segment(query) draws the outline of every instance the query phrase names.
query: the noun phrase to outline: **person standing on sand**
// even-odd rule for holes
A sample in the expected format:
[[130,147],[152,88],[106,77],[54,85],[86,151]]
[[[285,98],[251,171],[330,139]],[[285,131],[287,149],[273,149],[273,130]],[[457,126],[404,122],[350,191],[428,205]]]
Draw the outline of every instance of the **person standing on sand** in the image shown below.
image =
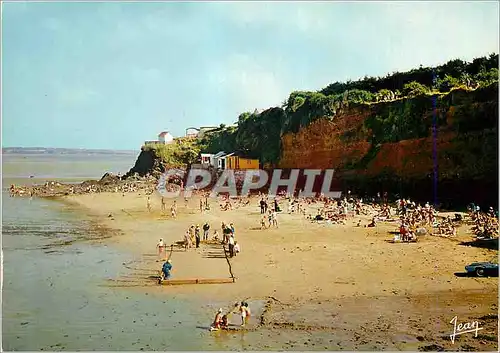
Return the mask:
[[174,202],[171,207],[171,214],[172,218],[174,218],[175,220],[176,216],[177,206],[176,207],[176,202],[174,199]]
[[161,200],[161,212],[164,213],[166,208],[166,205],[164,197],[162,195]]
[[261,230],[268,228],[266,226],[266,217],[264,214],[261,220]]
[[209,232],[210,226],[208,223],[209,222],[206,222],[203,227],[204,234],[203,235],[203,240],[208,241],[209,236]]
[[204,207],[203,203],[203,199],[200,199],[200,212],[203,213],[203,209]]
[[223,238],[223,243],[226,243],[227,242],[226,235],[226,227],[224,222],[221,222],[221,227]]
[[239,311],[242,319],[242,322],[241,327],[244,327],[247,321],[247,312],[244,301],[243,303],[242,301],[239,307]]
[[265,212],[265,202],[263,198],[260,201],[260,208],[261,214],[264,214]]
[[195,241],[194,240],[194,234],[195,236],[194,231],[195,227],[196,226],[192,225],[191,226],[188,231],[189,231],[191,242]]
[[186,251],[187,249],[192,247],[192,243],[191,238],[189,231],[186,231],[185,235],[184,236],[185,247]]
[[234,247],[235,243],[234,236],[231,234],[229,238],[228,244],[229,248],[230,257],[232,258],[234,255]]
[[166,280],[170,279],[171,275],[172,267],[171,260],[167,260],[163,265],[162,267],[162,271],[163,279],[167,279]]
[[150,213],[151,211],[151,200],[149,196],[147,198],[147,208]]
[[224,243],[228,243],[230,239],[231,233],[232,235],[231,229],[227,226],[225,226],[224,231]]
[[272,214],[272,222],[274,227],[278,228],[277,212],[275,211],[273,211]]
[[196,248],[199,248],[201,238],[200,240],[200,228],[198,224],[195,229],[195,236],[196,244]]
[[251,313],[248,303],[244,302],[245,310],[246,311],[245,324],[247,324],[250,317],[251,317]]
[[165,243],[164,245],[163,239],[160,239],[158,243],[157,242],[158,255],[160,258],[164,255],[165,247]]

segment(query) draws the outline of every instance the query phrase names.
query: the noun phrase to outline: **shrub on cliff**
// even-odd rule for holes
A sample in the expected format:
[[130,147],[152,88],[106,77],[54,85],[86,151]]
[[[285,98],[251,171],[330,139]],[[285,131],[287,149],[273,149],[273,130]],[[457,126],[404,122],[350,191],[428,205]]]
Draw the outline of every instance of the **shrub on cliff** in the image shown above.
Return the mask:
[[489,70],[481,70],[475,77],[475,78],[479,83],[482,86],[487,86],[494,83],[498,83],[499,81],[499,72],[498,68],[493,68]]
[[404,85],[402,91],[402,95],[408,97],[414,97],[427,94],[430,93],[430,89],[424,85],[419,83],[415,81],[413,81],[409,83]]
[[147,145],[142,148],[143,151],[154,151],[156,156],[161,159],[163,164],[169,167],[183,167],[195,163],[203,146],[195,139],[180,138],[169,144],[155,144]]

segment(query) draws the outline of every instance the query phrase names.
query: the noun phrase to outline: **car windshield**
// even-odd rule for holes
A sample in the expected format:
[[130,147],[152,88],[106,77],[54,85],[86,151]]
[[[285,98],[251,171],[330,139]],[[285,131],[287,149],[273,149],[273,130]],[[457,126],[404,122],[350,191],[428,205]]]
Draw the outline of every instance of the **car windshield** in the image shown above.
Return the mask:
[[498,257],[493,257],[490,261],[490,263],[497,264],[498,264]]

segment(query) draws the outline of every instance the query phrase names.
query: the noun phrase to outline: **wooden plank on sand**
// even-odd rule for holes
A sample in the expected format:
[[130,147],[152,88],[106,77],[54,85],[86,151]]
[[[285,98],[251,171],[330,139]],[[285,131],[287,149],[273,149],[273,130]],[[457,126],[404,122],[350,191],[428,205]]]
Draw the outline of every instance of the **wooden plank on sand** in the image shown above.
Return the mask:
[[231,278],[225,278],[223,279],[178,279],[164,280],[160,283],[163,285],[175,285],[194,284],[216,284],[233,283],[233,279]]

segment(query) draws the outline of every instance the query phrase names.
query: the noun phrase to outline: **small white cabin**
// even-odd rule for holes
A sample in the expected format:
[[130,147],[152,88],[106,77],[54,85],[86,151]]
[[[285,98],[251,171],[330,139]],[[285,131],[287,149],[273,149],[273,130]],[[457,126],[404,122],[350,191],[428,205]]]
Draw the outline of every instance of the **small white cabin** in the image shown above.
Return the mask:
[[174,138],[168,131],[163,131],[165,132],[161,132],[158,136],[158,142],[161,144],[168,144],[173,142]]
[[201,164],[204,166],[213,166],[215,165],[215,161],[214,154],[206,153],[201,153]]
[[[223,158],[226,154],[225,152],[221,151],[219,152],[213,156],[213,165],[215,168],[219,168],[224,169],[225,167],[225,159]],[[223,165],[222,167],[220,166]]]

